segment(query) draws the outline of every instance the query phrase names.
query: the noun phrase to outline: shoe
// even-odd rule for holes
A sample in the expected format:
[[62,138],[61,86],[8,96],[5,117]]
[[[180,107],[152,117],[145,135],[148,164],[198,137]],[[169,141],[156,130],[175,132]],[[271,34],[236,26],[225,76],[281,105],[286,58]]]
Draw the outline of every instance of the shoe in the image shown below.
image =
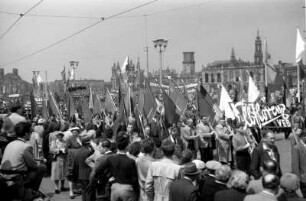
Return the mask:
[[74,199],[76,197],[74,195],[70,195],[70,199]]
[[80,190],[74,190],[73,193],[76,194],[82,194],[82,191]]
[[63,191],[68,191],[70,189],[63,187],[62,186],[60,190]]
[[57,194],[61,193],[60,192],[60,190],[56,189],[55,192]]

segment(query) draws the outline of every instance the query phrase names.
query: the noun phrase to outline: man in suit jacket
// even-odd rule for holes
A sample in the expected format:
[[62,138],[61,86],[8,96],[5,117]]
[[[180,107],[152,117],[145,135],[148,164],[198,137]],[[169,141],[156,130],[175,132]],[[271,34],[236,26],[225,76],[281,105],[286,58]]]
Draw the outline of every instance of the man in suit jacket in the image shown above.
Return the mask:
[[299,143],[293,147],[292,152],[292,172],[297,175],[300,179],[300,188],[304,198],[306,198],[306,155],[306,133],[304,132],[301,136]]
[[196,165],[194,163],[190,163],[185,166],[184,173],[185,176],[181,179],[180,179],[173,181],[170,185],[170,192],[169,190],[170,197],[169,201],[197,201],[198,199],[198,190],[194,184],[193,182],[196,180],[201,171],[197,169]]
[[81,148],[77,150],[74,156],[73,164],[72,169],[72,173],[74,178],[77,178],[82,187],[82,199],[83,201],[87,200],[85,198],[86,194],[85,190],[89,183],[89,178],[91,171],[91,167],[86,164],[85,160],[92,154],[93,154],[93,150],[90,144],[90,136],[86,135],[82,136],[81,135],[82,146]]
[[260,167],[262,167],[265,160],[272,160],[276,162],[277,164],[277,174],[280,178],[281,174],[280,163],[280,158],[279,153],[277,148],[274,144],[275,140],[275,135],[272,131],[268,130],[270,131],[265,132],[262,137],[262,141],[254,150],[252,154],[252,156],[250,168],[251,175],[253,175],[255,179],[259,179],[262,175],[260,171]]
[[263,175],[262,181],[264,190],[261,192],[257,194],[253,195],[249,195],[245,197],[244,201],[277,201],[277,200],[276,196],[279,190],[279,186],[280,182],[278,177],[276,175],[272,174],[268,174],[264,176]]

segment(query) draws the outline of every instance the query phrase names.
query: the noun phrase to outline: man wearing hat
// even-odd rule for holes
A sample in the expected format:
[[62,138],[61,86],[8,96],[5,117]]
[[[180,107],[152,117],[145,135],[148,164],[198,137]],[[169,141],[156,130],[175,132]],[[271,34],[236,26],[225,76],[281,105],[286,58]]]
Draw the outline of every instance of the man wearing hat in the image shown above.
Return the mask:
[[216,170],[220,169],[222,165],[221,163],[217,161],[212,160],[210,161],[209,161],[205,164],[207,172],[207,174],[205,177],[199,184],[200,198],[204,200],[208,195],[209,192],[206,190],[209,186],[213,186],[216,180],[215,175]]
[[306,134],[304,131],[300,136],[300,140],[298,144],[293,147],[292,152],[292,172],[298,176],[300,180],[300,188],[304,198],[306,198],[306,159],[305,161],[306,155]]
[[196,164],[192,163],[190,163],[185,166],[184,173],[184,178],[173,181],[170,185],[170,201],[194,201],[198,200],[198,192],[196,187],[194,183],[198,177],[201,171],[197,169]]

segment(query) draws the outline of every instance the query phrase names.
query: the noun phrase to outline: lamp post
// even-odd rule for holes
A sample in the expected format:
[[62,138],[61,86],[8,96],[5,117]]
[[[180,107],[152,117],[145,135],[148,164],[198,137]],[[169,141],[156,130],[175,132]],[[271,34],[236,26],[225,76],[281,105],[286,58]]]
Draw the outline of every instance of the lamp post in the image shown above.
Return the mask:
[[160,84],[162,87],[162,54],[165,50],[167,46],[168,42],[167,40],[161,39],[156,39],[158,40],[154,40],[153,42],[155,49],[157,49],[159,53],[160,57]]

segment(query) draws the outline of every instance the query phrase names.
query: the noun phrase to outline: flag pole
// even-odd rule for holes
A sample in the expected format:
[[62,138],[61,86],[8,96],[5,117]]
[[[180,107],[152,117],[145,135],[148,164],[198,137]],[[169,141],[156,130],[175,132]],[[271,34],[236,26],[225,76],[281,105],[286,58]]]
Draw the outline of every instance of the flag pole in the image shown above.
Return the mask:
[[266,103],[268,103],[268,96],[269,98],[268,93],[268,81],[267,76],[268,78],[267,69],[267,58],[268,60],[267,56],[268,58],[267,51],[267,40],[266,38],[264,39],[265,45],[265,59],[264,66],[265,70],[264,68],[265,72],[265,93]]
[[298,103],[300,103],[300,65],[298,61],[297,66],[297,86],[298,84],[297,88],[298,92],[297,90],[298,99]]

